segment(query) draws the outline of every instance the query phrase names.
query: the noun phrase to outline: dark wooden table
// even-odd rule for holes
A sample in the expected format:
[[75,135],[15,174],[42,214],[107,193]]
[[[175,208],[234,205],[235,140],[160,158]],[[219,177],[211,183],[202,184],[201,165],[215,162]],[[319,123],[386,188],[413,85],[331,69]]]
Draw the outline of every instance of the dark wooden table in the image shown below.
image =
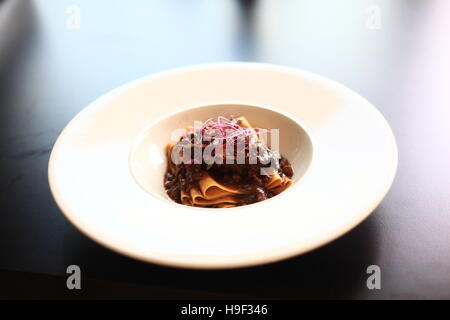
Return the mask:
[[[329,298],[450,298],[450,0],[266,1],[188,1],[34,0],[5,0],[0,2],[0,267],[0,292],[3,297],[41,297],[56,296],[65,290],[66,266],[73,264],[80,265],[86,285],[83,290],[88,297],[176,297]],[[109,251],[85,237],[65,220],[52,199],[47,180],[47,166],[50,151],[60,131],[88,103],[113,88],[141,76],[179,66],[218,61],[258,61],[297,67],[335,79],[360,93],[380,109],[392,127],[399,146],[399,170],[391,191],[369,219],[340,239],[311,253],[271,265],[227,271],[199,271],[175,269],[138,262]],[[368,290],[366,268],[373,264],[381,267],[382,290]],[[44,294],[45,288],[53,290]]]

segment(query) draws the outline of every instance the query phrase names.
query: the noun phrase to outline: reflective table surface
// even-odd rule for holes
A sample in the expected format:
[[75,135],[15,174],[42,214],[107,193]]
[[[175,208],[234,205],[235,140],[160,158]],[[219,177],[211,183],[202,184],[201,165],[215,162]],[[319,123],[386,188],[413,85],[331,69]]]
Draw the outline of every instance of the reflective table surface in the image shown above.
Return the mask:
[[[0,3],[0,270],[60,278],[64,288],[67,265],[80,265],[83,276],[91,279],[124,283],[132,289],[134,285],[149,287],[154,297],[342,298],[373,299],[406,298],[450,298],[450,36],[450,2],[445,0],[351,1],[300,0],[294,1],[255,0],[239,1],[178,1],[60,0],[5,0]],[[234,270],[202,271],[176,269],[134,261],[104,248],[85,237],[65,220],[53,200],[48,186],[47,168],[50,151],[60,131],[82,108],[102,94],[130,80],[173,67],[220,61],[258,61],[301,68],[336,80],[363,95],[381,111],[393,129],[399,147],[399,169],[391,191],[371,216],[354,230],[329,245],[304,255],[270,265]],[[369,290],[367,286],[367,267],[377,264],[381,271],[381,290]]]

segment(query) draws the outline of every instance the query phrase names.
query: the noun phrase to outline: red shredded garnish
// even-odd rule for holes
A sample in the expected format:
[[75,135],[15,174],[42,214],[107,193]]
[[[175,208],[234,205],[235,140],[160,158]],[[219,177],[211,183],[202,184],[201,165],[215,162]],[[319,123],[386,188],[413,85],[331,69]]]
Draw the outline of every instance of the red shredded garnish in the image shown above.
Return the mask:
[[237,119],[229,119],[220,115],[216,120],[211,118],[203,122],[201,129],[202,136],[209,136],[213,138],[212,140],[225,140],[222,142],[228,142],[235,138],[244,137],[248,137],[257,135],[269,132],[269,130],[260,128],[245,128],[237,124]]

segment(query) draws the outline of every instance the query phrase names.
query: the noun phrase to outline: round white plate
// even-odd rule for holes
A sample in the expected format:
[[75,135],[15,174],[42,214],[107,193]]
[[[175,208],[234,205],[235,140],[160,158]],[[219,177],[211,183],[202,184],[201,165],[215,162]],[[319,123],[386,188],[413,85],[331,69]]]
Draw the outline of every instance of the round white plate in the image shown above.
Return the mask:
[[[49,164],[49,180],[51,189],[58,205],[67,218],[80,230],[89,237],[111,249],[137,259],[166,265],[195,268],[224,268],[248,266],[271,262],[301,254],[330,242],[353,228],[369,215],[385,196],[392,183],[397,168],[397,151],[394,137],[385,119],[367,100],[345,87],[333,81],[308,72],[290,68],[256,63],[220,63],[177,69],[145,77],[116,89],[95,101],[78,114],[61,133],[53,149]],[[182,206],[147,191],[136,180],[130,165],[130,154],[148,128],[178,111],[194,106],[231,103],[264,106],[288,116],[302,125],[312,142],[313,156],[306,173],[287,191],[269,200],[252,205],[229,209],[207,209]],[[162,189],[162,172],[155,172],[153,183],[160,180]],[[160,136],[158,141],[169,142],[169,137]]]

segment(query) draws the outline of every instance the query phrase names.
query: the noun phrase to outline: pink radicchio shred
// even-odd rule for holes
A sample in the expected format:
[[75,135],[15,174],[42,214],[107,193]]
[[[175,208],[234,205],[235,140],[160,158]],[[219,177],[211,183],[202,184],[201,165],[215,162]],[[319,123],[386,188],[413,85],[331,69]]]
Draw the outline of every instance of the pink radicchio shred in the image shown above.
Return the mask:
[[[215,137],[214,139],[226,140],[221,142],[228,142],[235,138],[242,137],[248,137],[264,133],[270,132],[269,130],[260,128],[256,128],[250,129],[239,126],[234,119],[232,120],[222,116],[218,116],[217,121],[211,118],[203,122],[201,130],[202,134],[220,133],[223,138]],[[231,131],[231,134],[227,135],[227,130]]]

